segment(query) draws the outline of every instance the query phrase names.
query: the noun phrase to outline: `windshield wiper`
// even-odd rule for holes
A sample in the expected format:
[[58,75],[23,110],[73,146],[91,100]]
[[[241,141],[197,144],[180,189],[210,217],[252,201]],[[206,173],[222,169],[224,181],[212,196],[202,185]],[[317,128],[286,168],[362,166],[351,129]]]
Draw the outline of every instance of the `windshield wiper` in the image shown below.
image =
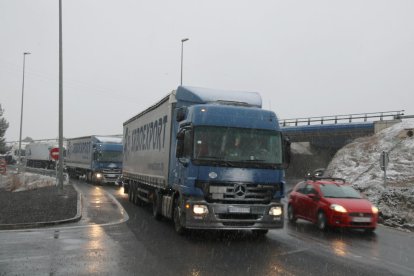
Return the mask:
[[210,157],[206,158],[202,158],[196,159],[196,161],[205,164],[210,164],[215,165],[217,166],[222,165],[230,167],[234,167],[236,166],[234,162],[226,161],[228,160],[223,160],[218,157],[213,157],[213,155],[210,159]]

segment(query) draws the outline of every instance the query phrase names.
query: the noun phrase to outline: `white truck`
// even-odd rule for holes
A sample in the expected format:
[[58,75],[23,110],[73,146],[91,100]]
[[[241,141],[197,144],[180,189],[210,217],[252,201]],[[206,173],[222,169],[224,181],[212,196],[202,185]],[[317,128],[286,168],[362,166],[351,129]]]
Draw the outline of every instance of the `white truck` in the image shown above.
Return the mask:
[[38,168],[51,169],[55,169],[56,161],[51,158],[50,154],[50,150],[53,148],[58,147],[56,142],[33,142],[26,145],[25,149],[26,157],[26,166],[31,167]]
[[[6,159],[9,165],[10,164],[15,164],[18,162],[19,156],[19,142],[13,142],[10,147],[9,151],[6,154]],[[20,160],[23,165],[25,162],[25,148],[27,144],[30,144],[28,142],[24,142],[22,141],[20,147],[21,145],[21,152],[20,156],[21,160]]]

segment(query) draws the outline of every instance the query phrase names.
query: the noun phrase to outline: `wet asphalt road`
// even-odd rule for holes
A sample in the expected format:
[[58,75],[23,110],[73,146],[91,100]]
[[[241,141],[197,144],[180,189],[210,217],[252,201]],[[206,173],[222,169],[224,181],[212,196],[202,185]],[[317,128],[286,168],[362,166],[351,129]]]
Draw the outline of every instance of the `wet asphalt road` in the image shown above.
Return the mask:
[[122,189],[115,187],[96,187],[78,182],[77,187],[83,192],[83,219],[77,223],[52,228],[14,231],[0,231],[0,275],[193,275],[414,275],[414,234],[403,232],[380,226],[372,236],[356,231],[332,232],[321,233],[310,223],[299,221],[294,225],[286,224],[284,229],[270,231],[266,238],[256,238],[249,232],[222,232],[212,231],[192,233],[185,238],[175,233],[171,222],[167,220],[157,221],[153,218],[149,207],[138,207],[129,202]]

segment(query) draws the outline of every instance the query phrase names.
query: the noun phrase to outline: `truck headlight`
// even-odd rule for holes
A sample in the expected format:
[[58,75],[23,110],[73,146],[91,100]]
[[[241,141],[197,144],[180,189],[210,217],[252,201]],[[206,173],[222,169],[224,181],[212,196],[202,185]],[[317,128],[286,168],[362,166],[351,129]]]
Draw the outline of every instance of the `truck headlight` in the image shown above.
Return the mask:
[[274,206],[270,208],[269,211],[269,215],[276,216],[281,216],[282,214],[282,207],[278,206]]
[[206,205],[197,205],[197,204],[193,206],[193,213],[197,215],[201,215],[206,214],[208,213],[208,209]]
[[102,178],[102,174],[101,173],[97,173],[96,176],[97,180],[98,179]]

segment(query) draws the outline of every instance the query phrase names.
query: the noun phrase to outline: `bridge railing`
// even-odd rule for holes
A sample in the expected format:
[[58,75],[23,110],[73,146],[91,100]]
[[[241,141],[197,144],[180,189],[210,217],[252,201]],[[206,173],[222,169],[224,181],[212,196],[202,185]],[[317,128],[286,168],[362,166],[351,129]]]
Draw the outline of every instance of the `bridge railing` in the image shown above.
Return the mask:
[[382,121],[385,118],[398,119],[402,118],[404,114],[404,110],[397,111],[374,112],[368,113],[361,113],[342,115],[338,115],[322,116],[302,118],[284,119],[280,120],[280,126],[295,126],[304,125],[321,124],[328,123],[332,124],[343,123],[362,122],[373,121],[374,119]]

